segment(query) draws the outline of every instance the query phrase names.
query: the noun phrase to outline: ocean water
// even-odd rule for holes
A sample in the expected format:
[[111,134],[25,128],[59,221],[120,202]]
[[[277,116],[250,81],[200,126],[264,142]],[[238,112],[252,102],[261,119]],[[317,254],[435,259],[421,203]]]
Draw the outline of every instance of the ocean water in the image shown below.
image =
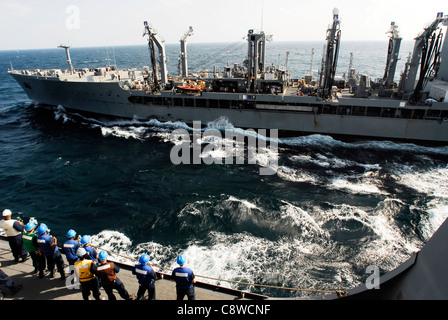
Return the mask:
[[[60,49],[0,51],[0,204],[25,220],[32,217],[48,225],[61,244],[68,230],[73,228],[80,234],[92,234],[93,244],[134,259],[143,253],[149,253],[154,264],[173,269],[177,254],[183,253],[199,280],[277,297],[304,297],[313,293],[236,284],[223,281],[228,280],[264,285],[303,289],[330,290],[346,290],[362,284],[369,275],[365,269],[371,265],[379,266],[381,273],[392,270],[421,248],[448,215],[448,147],[430,147],[407,143],[363,140],[352,142],[341,141],[325,135],[280,137],[277,153],[266,154],[277,161],[277,173],[263,177],[258,172],[267,160],[258,156],[256,164],[173,165],[170,160],[170,151],[174,144],[170,134],[177,128],[192,129],[187,124],[155,121],[146,122],[118,119],[94,119],[66,111],[63,107],[55,108],[33,105],[22,90],[5,71],[12,65],[15,69],[66,68],[65,53]],[[322,54],[323,42],[272,43],[268,43],[268,65],[284,65],[289,50],[288,66],[293,77],[300,78],[312,68],[317,76]],[[74,67],[103,66],[109,62],[123,68],[150,65],[146,45],[110,48],[72,48],[71,54]],[[373,78],[383,76],[387,46],[386,42],[342,42],[337,74],[347,72],[351,52],[354,67]],[[189,44],[189,70],[244,63],[246,51],[245,42],[230,44]],[[177,75],[178,44],[167,45],[169,74]],[[396,75],[397,80],[413,44],[404,42]],[[224,119],[218,119],[207,126],[221,130],[240,130]],[[203,143],[222,143],[218,138]],[[315,51],[311,68],[311,48]],[[212,280],[201,276],[222,279]]]

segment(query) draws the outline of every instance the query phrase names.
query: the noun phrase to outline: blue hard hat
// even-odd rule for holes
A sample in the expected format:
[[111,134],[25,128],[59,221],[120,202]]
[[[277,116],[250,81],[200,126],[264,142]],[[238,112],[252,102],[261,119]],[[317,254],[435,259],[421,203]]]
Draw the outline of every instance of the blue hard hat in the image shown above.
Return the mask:
[[88,244],[89,243],[91,239],[89,235],[85,235],[83,236],[82,236],[81,240],[81,244],[84,245]]
[[99,257],[99,260],[106,260],[109,255],[107,251],[103,250],[99,253],[98,259]]
[[29,231],[35,228],[36,227],[35,223],[31,222],[28,222],[25,227],[26,230]]
[[67,238],[71,238],[75,236],[76,236],[76,232],[72,229],[70,230],[69,230],[67,234]]
[[40,234],[44,234],[48,229],[48,228],[45,224],[41,224],[38,228],[38,233]]
[[149,262],[150,258],[151,257],[147,254],[143,254],[139,259],[139,263],[143,265]]
[[185,264],[186,260],[186,259],[183,255],[179,255],[177,258],[177,262],[180,266],[181,265]]

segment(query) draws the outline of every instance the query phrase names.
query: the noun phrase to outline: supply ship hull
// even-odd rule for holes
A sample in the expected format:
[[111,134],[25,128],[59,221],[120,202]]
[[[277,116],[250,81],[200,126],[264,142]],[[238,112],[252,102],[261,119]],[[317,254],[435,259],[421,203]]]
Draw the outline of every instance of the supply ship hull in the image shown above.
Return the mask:
[[[435,36],[439,29],[439,24],[448,24],[448,18],[439,13],[436,20],[417,38],[412,59],[408,60],[399,85],[393,82],[400,41],[396,27],[393,22],[385,75],[375,83],[368,76],[360,75],[351,67],[349,77],[342,82],[338,82],[335,75],[340,37],[339,16],[335,8],[332,25],[327,32],[327,44],[322,61],[319,82],[310,77],[295,81],[288,78],[288,71],[283,68],[265,67],[265,44],[269,37],[263,32],[248,31],[248,56],[243,68],[236,63],[233,68],[226,67],[223,73],[210,72],[188,73],[186,54],[186,37],[192,34],[192,29],[181,39],[183,71],[178,77],[168,76],[164,44],[145,21],[145,27],[151,58],[152,68],[119,70],[115,68],[74,69],[66,46],[68,70],[9,70],[10,74],[21,86],[34,103],[60,106],[72,110],[110,116],[146,120],[155,118],[161,121],[180,121],[189,124],[199,120],[203,125],[224,117],[235,127],[258,129],[273,129],[310,134],[321,134],[361,138],[372,138],[443,143],[448,142],[448,42],[446,36],[442,50],[431,52],[428,48],[441,48],[442,36]],[[419,65],[421,70],[417,80]]]
[[[323,102],[312,96],[298,96],[291,94],[256,94],[203,92],[197,96],[178,94],[171,91],[162,91],[158,94],[147,93],[143,90],[127,90],[123,88],[123,82],[114,81],[94,82],[74,81],[38,76],[26,75],[16,72],[9,72],[22,87],[32,101],[36,103],[58,106],[71,110],[110,116],[144,120],[155,118],[161,121],[181,121],[189,124],[196,120],[205,123],[224,117],[236,127],[258,129],[274,129],[311,134],[320,134],[419,141],[448,142],[448,104],[436,102],[429,106],[406,106],[406,102],[400,100],[379,98],[368,99],[349,97],[340,97],[337,102]],[[286,93],[295,88],[285,88]]]

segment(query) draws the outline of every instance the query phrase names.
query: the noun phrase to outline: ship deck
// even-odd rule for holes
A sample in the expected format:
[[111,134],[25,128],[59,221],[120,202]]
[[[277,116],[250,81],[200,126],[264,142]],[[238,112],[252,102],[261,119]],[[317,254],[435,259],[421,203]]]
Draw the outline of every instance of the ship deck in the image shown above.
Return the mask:
[[[393,117],[415,119],[420,119],[424,118],[430,120],[447,121],[448,103],[442,98],[437,101],[432,98],[430,103],[422,102],[415,104],[411,104],[401,98],[389,96],[382,96],[374,90],[370,91],[368,97],[358,97],[347,88],[339,89],[335,97],[321,101],[317,96],[300,94],[297,83],[293,81],[283,87],[283,91],[276,93],[261,93],[251,94],[251,103],[250,108],[262,109],[266,111],[307,112],[331,114],[381,117]],[[200,99],[210,100],[231,101],[236,104],[248,98],[240,92],[203,91],[192,93],[177,92],[168,89],[155,93],[151,92],[149,86],[145,81],[147,70],[127,69],[118,69],[114,70],[103,68],[95,69],[78,69],[71,73],[67,70],[56,69],[40,70],[8,70],[13,75],[52,82],[71,83],[83,83],[116,84],[124,90],[129,91],[131,98],[139,99],[141,97],[170,99],[182,97],[189,100],[180,105],[187,106],[197,106],[193,100]],[[448,96],[448,81],[433,80],[429,87],[437,97]],[[174,84],[182,83],[183,79],[179,77],[170,77]],[[168,100],[169,106],[179,106],[178,102]],[[160,105],[160,99],[149,104]],[[308,106],[307,110],[299,109],[304,106]],[[224,102],[224,106],[219,108],[228,108]],[[311,107],[319,108],[311,111]],[[342,108],[333,108],[338,105]],[[134,100],[133,103],[141,103]]]
[[[14,285],[21,285],[22,289],[12,297],[9,290],[2,285],[1,288],[5,300],[82,300],[81,289],[70,289],[66,287],[66,282],[60,279],[59,273],[55,272],[54,278],[49,278],[47,271],[45,277],[40,279],[37,274],[32,273],[34,269],[31,258],[24,262],[15,263],[11,253],[8,242],[0,237],[0,255],[1,269],[14,281]],[[201,287],[200,282],[195,288],[196,300],[232,300],[239,299],[237,292],[230,294]],[[160,279],[156,281],[156,300],[176,300],[176,294],[175,283],[167,279]],[[124,284],[130,295],[136,295],[138,288],[138,283],[135,276],[127,266],[120,265],[120,271],[117,275]],[[101,287],[101,297],[107,300],[107,295]],[[113,292],[118,300],[123,300],[116,291]],[[68,268],[66,268],[66,275],[68,272]],[[144,299],[148,298],[145,295]]]
[[96,68],[104,71],[101,75],[95,74],[95,69],[75,70],[72,74],[68,70],[54,69],[42,70],[38,69],[34,70],[9,70],[10,73],[20,74],[34,77],[58,80],[62,81],[73,82],[116,82],[128,80],[132,80],[131,79],[129,71],[134,71],[137,73],[137,77],[141,76],[141,71],[129,70],[111,70],[105,71],[104,68]]

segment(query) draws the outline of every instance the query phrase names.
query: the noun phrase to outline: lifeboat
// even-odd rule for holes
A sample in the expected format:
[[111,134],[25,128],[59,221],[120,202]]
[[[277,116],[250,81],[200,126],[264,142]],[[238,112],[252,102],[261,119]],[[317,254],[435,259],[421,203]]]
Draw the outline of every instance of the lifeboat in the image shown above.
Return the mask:
[[199,92],[204,90],[205,84],[203,81],[196,81],[198,82],[192,81],[188,81],[182,85],[177,85],[176,88],[179,92],[190,93],[199,93]]

